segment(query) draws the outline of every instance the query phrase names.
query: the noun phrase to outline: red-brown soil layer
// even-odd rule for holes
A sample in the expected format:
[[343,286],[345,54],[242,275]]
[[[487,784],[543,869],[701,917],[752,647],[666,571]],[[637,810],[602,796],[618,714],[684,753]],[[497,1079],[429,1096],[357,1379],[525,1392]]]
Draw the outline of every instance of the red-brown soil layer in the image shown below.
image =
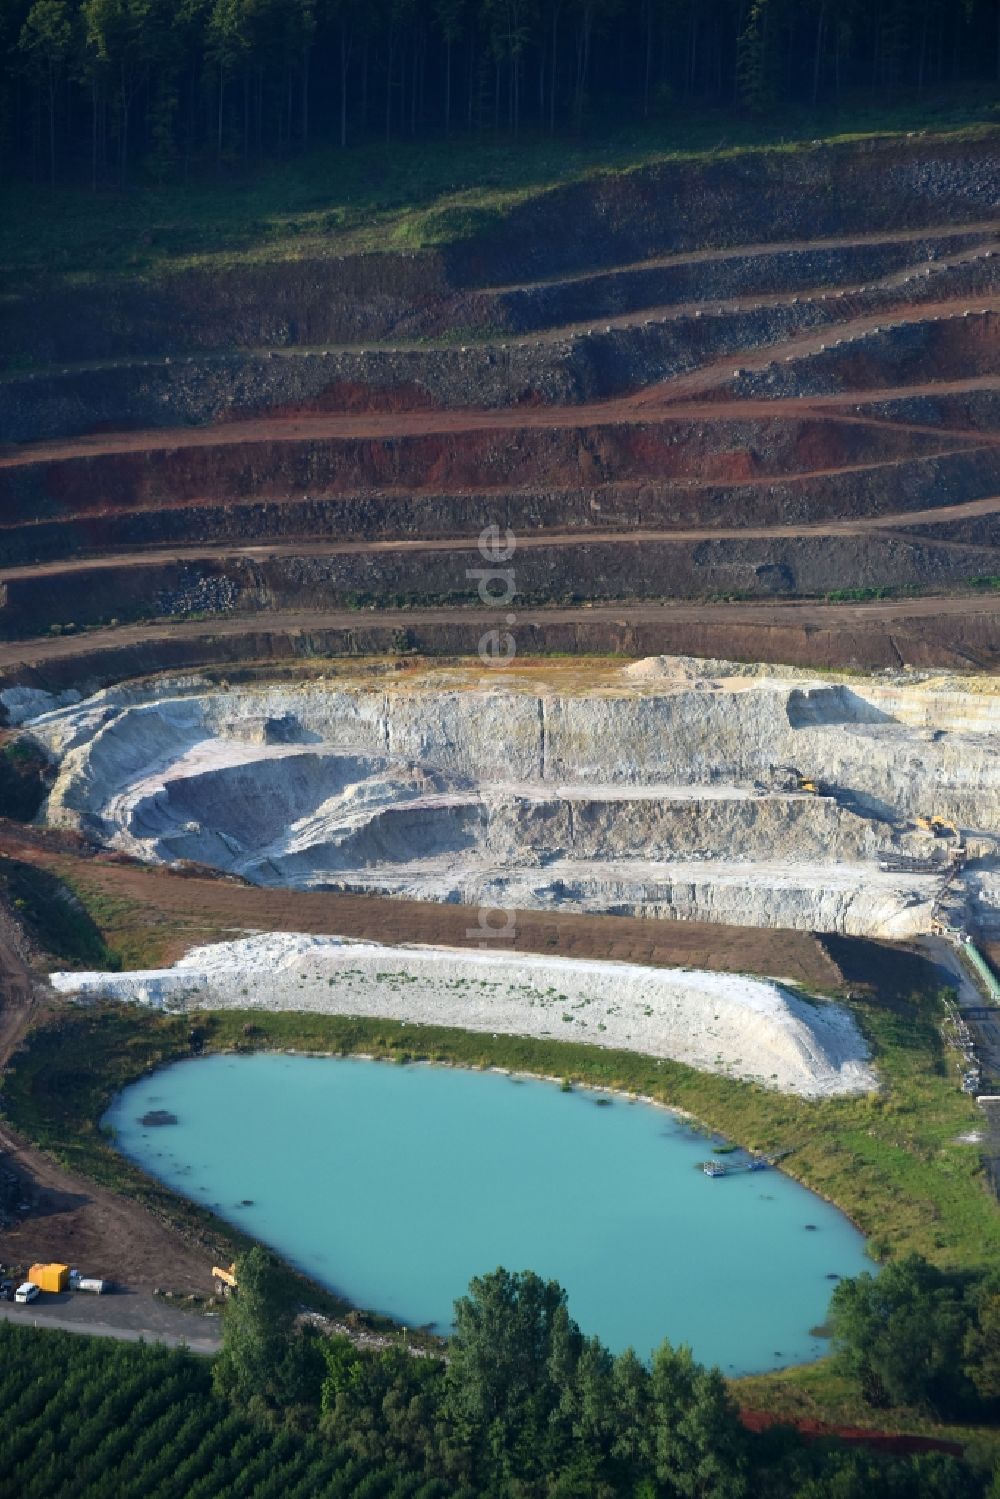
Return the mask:
[[804,1418],[786,1418],[770,1412],[745,1407],[740,1409],[739,1416],[742,1425],[751,1432],[762,1432],[776,1426],[792,1426],[809,1441],[834,1437],[851,1445],[864,1446],[872,1450],[900,1456],[932,1452],[940,1452],[960,1458],[965,1448],[959,1443],[915,1434],[892,1433],[860,1427],[835,1426]]
[[[0,853],[34,863],[128,911],[127,928],[139,935],[157,964],[174,962],[194,944],[247,931],[294,931],[343,936],[385,943],[416,943],[477,947],[480,943],[477,908],[331,892],[266,889],[193,869],[184,873],[140,864],[119,856],[87,850],[72,851],[68,840],[47,830],[24,830],[0,819]],[[516,929],[509,950],[667,966],[701,967],[719,971],[767,973],[826,990],[842,983],[840,970],[819,938],[807,932],[735,927],[689,922],[648,922],[635,918],[524,910],[515,914]]]
[[[4,383],[21,429],[53,434],[0,451],[0,639],[94,630],[85,645],[55,641],[7,650],[4,665],[29,664],[46,678],[202,662],[379,649],[467,652],[492,621],[471,609],[480,533],[493,524],[515,534],[518,650],[705,651],[827,665],[990,664],[996,657],[995,610],[982,595],[1000,575],[1000,373],[1000,235],[989,150],[976,144],[961,161],[941,143],[875,152],[887,175],[876,195],[852,152],[767,163],[756,201],[740,168],[705,169],[739,214],[725,221],[700,198],[677,224],[651,191],[673,171],[569,191],[589,239],[556,234],[547,198],[511,220],[537,223],[531,256],[498,228],[496,244],[394,267],[389,256],[273,271],[278,322],[260,321],[268,271],[234,271],[205,317],[231,330],[232,349],[177,358],[108,359],[84,317],[95,360]],[[789,186],[812,179],[850,189],[836,226],[815,202],[812,239]],[[791,605],[795,600],[919,594],[901,606]],[[306,347],[323,322],[325,306],[341,330],[338,343]],[[180,303],[210,286],[201,274],[175,284]],[[139,303],[121,292],[116,315],[139,328]],[[256,309],[240,309],[237,286],[247,283]],[[766,243],[761,224],[784,228]]]

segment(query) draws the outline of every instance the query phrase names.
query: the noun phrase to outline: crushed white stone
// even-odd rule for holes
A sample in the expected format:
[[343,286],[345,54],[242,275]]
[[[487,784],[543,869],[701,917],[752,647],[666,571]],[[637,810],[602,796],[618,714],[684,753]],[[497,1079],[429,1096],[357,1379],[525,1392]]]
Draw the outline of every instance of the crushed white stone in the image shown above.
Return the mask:
[[391,946],[279,932],[194,948],[172,968],[128,973],[52,973],[51,982],[61,994],[136,1002],[166,1009],[226,1009],[315,1012],[383,1018],[490,1033],[549,1038],[631,1050],[811,1098],[870,1091],[878,1085],[864,1040],[850,1012],[833,1002],[806,997],[777,981],[739,975],[489,951],[422,946]]

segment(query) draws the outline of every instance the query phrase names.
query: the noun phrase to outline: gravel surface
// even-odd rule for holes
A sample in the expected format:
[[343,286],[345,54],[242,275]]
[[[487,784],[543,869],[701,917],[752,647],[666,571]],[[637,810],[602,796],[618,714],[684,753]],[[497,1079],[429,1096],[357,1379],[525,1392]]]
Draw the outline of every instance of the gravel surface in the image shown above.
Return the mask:
[[173,1307],[147,1293],[116,1292],[99,1297],[80,1293],[44,1294],[27,1306],[0,1302],[0,1319],[19,1324],[113,1338],[124,1341],[160,1343],[170,1347],[186,1347],[196,1353],[213,1354],[221,1347],[221,1318],[216,1314],[196,1314]]

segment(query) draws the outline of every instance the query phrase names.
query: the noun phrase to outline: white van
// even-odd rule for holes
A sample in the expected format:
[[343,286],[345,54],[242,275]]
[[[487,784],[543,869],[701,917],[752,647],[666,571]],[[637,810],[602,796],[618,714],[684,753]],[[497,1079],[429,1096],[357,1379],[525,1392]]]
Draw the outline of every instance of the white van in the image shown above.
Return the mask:
[[35,1300],[39,1295],[39,1287],[33,1282],[28,1281],[21,1284],[17,1289],[15,1293],[15,1302],[21,1304],[26,1304]]

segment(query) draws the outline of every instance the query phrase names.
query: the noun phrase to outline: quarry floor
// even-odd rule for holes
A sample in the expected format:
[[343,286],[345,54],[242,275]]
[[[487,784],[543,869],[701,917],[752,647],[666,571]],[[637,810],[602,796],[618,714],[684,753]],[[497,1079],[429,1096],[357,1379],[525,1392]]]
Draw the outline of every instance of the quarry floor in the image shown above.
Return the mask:
[[[197,943],[240,935],[248,931],[304,932],[316,935],[337,935],[372,942],[478,947],[478,908],[337,892],[267,889],[204,871],[183,873],[142,863],[80,843],[55,830],[27,829],[0,819],[0,853],[47,868],[103,908],[112,949],[122,952],[127,968],[170,965]],[[697,922],[650,922],[630,917],[518,910],[511,940],[499,944],[504,950],[675,967],[701,967],[723,972],[769,973],[824,990],[836,988],[843,979],[822,938],[804,931],[749,928]]]
[[[141,1330],[157,1307],[150,1296],[154,1287],[205,1297],[210,1287],[210,1267],[204,1254],[190,1244],[181,1234],[126,1197],[62,1169],[46,1154],[4,1126],[0,1126],[0,1149],[4,1166],[22,1179],[30,1208],[19,1221],[0,1232],[0,1261],[23,1272],[37,1260],[67,1262],[111,1280],[123,1288],[121,1296],[86,1298],[92,1316]],[[137,1297],[144,1309],[136,1315]]]

